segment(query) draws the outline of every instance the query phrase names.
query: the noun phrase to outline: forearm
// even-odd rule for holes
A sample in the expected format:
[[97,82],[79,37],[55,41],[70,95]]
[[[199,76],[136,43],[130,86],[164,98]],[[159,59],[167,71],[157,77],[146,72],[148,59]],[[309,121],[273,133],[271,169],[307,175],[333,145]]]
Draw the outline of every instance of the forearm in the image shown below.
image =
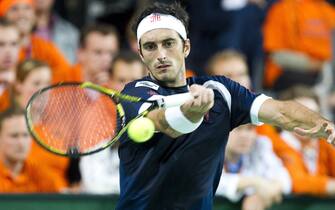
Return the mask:
[[[156,130],[164,133],[173,138],[175,138],[184,134],[177,131],[171,127],[166,118],[166,109],[157,109],[148,113],[147,116],[149,118],[154,122]],[[188,120],[193,123],[196,123],[200,121],[204,114],[197,112],[193,112],[192,110],[188,109],[181,105],[180,109],[182,113],[185,117]]]
[[148,113],[147,117],[153,120],[157,131],[160,131],[173,138],[175,138],[181,135],[186,134],[192,132],[199,127],[202,121],[203,116],[211,109],[214,104],[214,93],[212,89],[206,88],[202,86],[196,85],[190,86],[190,91],[193,97],[194,98],[189,100],[179,107],[172,107],[164,109],[160,109],[154,110]]
[[150,111],[147,115],[147,117],[151,119],[154,122],[156,131],[159,131],[173,138],[176,138],[182,134],[171,128],[166,119],[165,118],[165,109],[155,109],[157,110]]
[[271,124],[282,128],[291,131],[295,128],[298,127],[306,129],[309,129],[313,127],[318,124],[323,124],[321,123],[328,121],[323,118],[317,113],[316,113],[294,101],[285,101],[267,100],[262,106],[262,110],[259,115],[260,119],[265,123]]

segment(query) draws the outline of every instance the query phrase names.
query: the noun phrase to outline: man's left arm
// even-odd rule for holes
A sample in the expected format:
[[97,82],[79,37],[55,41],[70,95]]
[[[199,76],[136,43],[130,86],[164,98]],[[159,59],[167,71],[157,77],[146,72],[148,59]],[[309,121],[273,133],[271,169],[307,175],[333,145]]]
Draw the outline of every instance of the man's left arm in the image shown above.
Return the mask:
[[292,101],[282,101],[271,99],[267,99],[261,106],[259,111],[258,116],[261,122],[271,124],[282,128],[286,130],[293,131],[303,136],[307,136],[315,138],[323,138],[327,139],[328,143],[335,144],[335,127],[333,123],[319,115],[318,113],[314,112],[302,105],[296,102]]

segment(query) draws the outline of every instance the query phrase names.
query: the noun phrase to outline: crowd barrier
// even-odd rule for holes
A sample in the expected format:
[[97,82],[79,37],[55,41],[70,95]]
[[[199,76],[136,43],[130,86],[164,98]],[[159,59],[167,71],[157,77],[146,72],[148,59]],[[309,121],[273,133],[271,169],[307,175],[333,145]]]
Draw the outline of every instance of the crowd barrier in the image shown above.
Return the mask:
[[[117,195],[101,195],[79,194],[0,194],[0,210],[114,210],[118,197]],[[270,210],[335,210],[335,198],[325,198],[298,196],[285,197],[282,203],[271,207]],[[230,203],[226,198],[216,197],[213,210],[237,210],[241,209],[240,203]]]

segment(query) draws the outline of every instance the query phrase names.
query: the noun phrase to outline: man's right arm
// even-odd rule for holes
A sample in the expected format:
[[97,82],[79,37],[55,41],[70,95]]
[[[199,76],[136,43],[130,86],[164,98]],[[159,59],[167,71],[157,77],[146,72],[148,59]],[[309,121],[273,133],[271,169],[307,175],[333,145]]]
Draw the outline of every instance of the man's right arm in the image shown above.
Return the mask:
[[[181,105],[180,109],[182,113],[191,123],[195,123],[199,122],[206,113],[211,109],[214,104],[214,94],[213,90],[199,85],[192,85],[190,88],[190,92],[194,98]],[[149,117],[154,122],[156,130],[164,133],[169,136],[173,138],[183,135],[183,133],[179,132],[171,127],[171,126],[166,118],[166,109],[155,109],[157,110],[150,111],[147,115],[148,119]]]

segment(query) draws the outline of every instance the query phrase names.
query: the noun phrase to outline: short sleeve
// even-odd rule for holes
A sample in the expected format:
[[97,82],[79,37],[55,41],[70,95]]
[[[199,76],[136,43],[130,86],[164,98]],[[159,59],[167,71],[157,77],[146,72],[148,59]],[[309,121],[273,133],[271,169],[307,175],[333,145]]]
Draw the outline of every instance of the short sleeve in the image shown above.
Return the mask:
[[247,123],[260,124],[258,117],[258,113],[261,106],[263,102],[269,98],[263,94],[257,94],[240,85],[240,84],[223,76],[214,76],[204,83],[204,86],[217,90],[222,96],[226,102],[230,112],[231,125],[231,129]]

